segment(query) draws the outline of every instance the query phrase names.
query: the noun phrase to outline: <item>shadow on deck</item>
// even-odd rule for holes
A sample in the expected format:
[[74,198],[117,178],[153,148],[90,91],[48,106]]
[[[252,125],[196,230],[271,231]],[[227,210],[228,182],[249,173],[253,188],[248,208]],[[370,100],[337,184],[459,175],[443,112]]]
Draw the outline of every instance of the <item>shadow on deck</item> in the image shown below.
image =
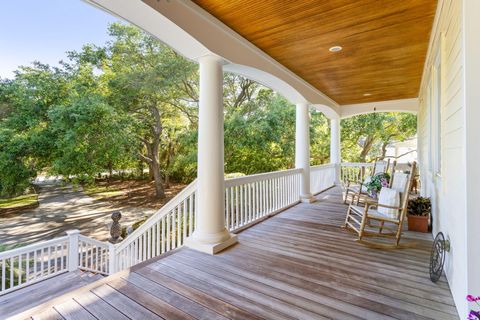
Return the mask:
[[415,249],[387,250],[371,249],[354,242],[354,236],[341,228],[346,211],[338,189],[332,189],[317,196],[318,201],[311,204],[299,204],[240,233],[238,244],[217,255],[212,256],[183,248],[101,280],[63,296],[21,315],[22,320],[28,317],[54,319],[69,318],[88,319],[293,319],[459,319],[445,276],[436,285],[429,281],[428,266],[432,235],[420,236],[406,231],[404,241],[417,241],[419,245]]

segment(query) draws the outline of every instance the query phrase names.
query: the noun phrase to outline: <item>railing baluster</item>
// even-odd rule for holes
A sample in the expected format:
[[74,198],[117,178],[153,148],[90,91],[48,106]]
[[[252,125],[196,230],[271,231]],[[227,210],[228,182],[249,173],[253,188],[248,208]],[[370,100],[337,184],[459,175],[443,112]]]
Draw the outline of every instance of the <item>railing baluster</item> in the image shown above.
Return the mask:
[[167,218],[167,226],[166,233],[167,239],[166,237],[167,243],[167,251],[171,250],[171,240],[170,242],[171,236],[171,232],[170,223],[171,215],[167,215],[166,220]]
[[189,198],[189,232],[189,236],[191,236],[193,232],[193,218],[194,206],[194,202],[193,204],[194,199],[193,195],[190,195]]
[[183,203],[183,225],[182,229],[183,235],[183,243],[187,237],[187,211],[187,200],[184,200]]
[[146,259],[150,259],[151,257],[151,228],[148,228],[147,233],[147,250]]
[[161,235],[162,248],[161,253],[163,254],[166,250],[165,232],[166,230],[165,221],[165,217],[162,217],[161,223],[162,225],[162,237]]
[[156,254],[157,256],[161,254],[161,223],[159,220],[156,224]]
[[2,259],[2,266],[1,264],[2,270],[1,287],[2,292],[5,291],[7,275],[6,277],[6,259]]

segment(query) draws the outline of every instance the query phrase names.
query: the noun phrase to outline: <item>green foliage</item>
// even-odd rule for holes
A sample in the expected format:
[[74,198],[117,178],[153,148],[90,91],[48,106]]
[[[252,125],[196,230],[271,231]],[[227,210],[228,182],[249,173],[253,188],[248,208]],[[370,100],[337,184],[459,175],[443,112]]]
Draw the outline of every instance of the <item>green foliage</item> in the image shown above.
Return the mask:
[[379,173],[370,178],[372,179],[364,184],[369,193],[379,193],[383,187],[388,187],[390,179],[390,175],[387,173]]
[[52,107],[48,114],[51,124],[50,129],[52,134],[55,138],[54,159],[51,164],[50,172],[57,174],[82,176],[92,178],[98,173],[112,168],[121,169],[131,166],[134,160],[132,147],[137,143],[131,138],[128,118],[118,114],[113,107],[105,103],[104,98],[98,95],[92,95],[76,97],[70,102],[65,105],[60,105]]
[[380,112],[370,114],[360,115],[345,119],[341,121],[342,160],[350,162],[360,162],[373,161],[376,157],[384,158],[386,151],[386,147],[391,143],[395,141],[403,141],[416,135],[416,116],[408,113],[392,113],[394,112],[384,113]]
[[[158,194],[162,194],[164,181],[171,179],[187,183],[195,179],[197,163],[198,107],[198,65],[183,58],[151,36],[134,27],[117,23],[111,25],[108,31],[113,39],[103,46],[85,45],[82,50],[68,53],[69,60],[55,68],[38,62],[28,67],[20,67],[13,80],[0,80],[0,197],[22,194],[39,171],[64,175],[78,181],[91,182],[98,173],[127,169],[143,172],[143,167],[149,168],[151,178],[155,180]],[[240,76],[226,73],[224,77],[225,133],[225,173],[252,174],[294,167],[295,137],[295,106],[273,91]],[[406,139],[415,134],[416,117],[408,114],[378,113],[349,118],[342,121],[342,158],[347,161],[367,161],[384,154],[386,146],[393,141]],[[311,111],[311,164],[315,165],[329,162],[330,133],[328,120],[321,112]]]
[[417,197],[409,201],[408,206],[408,215],[419,216],[429,216],[431,212],[431,202],[430,198],[421,197]]

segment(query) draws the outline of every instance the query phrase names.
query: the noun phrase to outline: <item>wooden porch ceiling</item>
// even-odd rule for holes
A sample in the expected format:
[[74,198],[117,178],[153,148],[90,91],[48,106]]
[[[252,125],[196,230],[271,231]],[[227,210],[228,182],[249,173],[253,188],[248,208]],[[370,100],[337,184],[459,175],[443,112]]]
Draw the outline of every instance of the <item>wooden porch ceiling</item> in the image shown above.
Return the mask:
[[[344,0],[304,0],[300,1],[256,0],[192,0],[198,5],[302,78],[340,104],[350,104],[399,99],[417,98],[437,3],[437,0],[364,0],[360,1]],[[334,46],[343,46],[343,51],[333,53],[328,50]]]
[[238,244],[215,256],[208,255],[184,248],[145,262],[126,271],[116,274],[22,314],[19,318],[76,319],[318,319],[427,319],[444,320],[459,319],[444,275],[436,285],[430,281],[428,275],[428,264],[431,245],[431,236],[415,235],[407,231],[403,241],[417,240],[418,248],[382,251],[362,246],[353,241],[354,236],[341,228],[346,208],[342,201],[339,189],[331,189],[317,196],[318,202],[310,204],[299,204],[240,233]]

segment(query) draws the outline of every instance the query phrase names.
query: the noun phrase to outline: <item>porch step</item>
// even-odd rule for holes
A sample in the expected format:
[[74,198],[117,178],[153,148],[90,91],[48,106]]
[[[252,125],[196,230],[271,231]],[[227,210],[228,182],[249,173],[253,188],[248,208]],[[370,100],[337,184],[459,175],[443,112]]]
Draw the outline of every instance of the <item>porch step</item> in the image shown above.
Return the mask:
[[64,273],[59,275],[6,294],[0,297],[0,319],[6,319],[14,315],[34,307],[54,298],[58,297],[68,292],[103,278],[103,276],[89,272],[78,271]]

